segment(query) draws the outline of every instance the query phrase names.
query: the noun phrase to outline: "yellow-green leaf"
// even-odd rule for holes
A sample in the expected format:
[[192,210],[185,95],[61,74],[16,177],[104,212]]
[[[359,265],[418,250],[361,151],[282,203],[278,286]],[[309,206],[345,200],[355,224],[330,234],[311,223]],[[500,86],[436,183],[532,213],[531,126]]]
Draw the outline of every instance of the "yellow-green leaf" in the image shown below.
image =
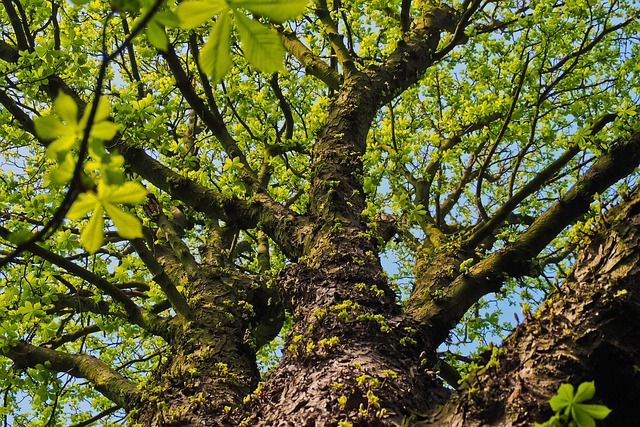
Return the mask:
[[[94,121],[95,122],[106,120],[109,116],[110,112],[110,103],[107,97],[103,96],[99,98],[98,105],[95,116]],[[88,108],[89,112],[91,108],[91,104],[89,104]]]
[[154,18],[155,21],[162,25],[172,27],[180,27],[180,20],[173,11],[166,11],[161,11],[156,14]]
[[595,393],[595,386],[593,381],[588,382],[584,382],[579,385],[574,398],[574,402],[581,402],[592,399]]
[[233,13],[236,19],[237,29],[243,44],[243,49],[246,57],[249,62],[261,71],[268,73],[284,70],[284,48],[279,35],[274,31],[266,27],[258,22],[248,18],[242,13]]
[[142,224],[138,218],[131,214],[123,211],[115,205],[105,202],[103,206],[108,215],[112,220],[117,229],[119,235],[127,239],[132,239],[142,237]]
[[101,121],[93,124],[91,128],[90,135],[95,138],[103,140],[109,140],[115,137],[116,134],[120,127],[119,125],[112,122],[106,121]]
[[228,3],[224,0],[207,0],[205,1],[186,1],[179,4],[175,12],[180,21],[180,27],[184,29],[192,29],[201,25],[212,18],[216,15],[221,14],[228,9]]
[[238,7],[243,8],[251,12],[259,14],[269,18],[274,21],[279,22],[283,22],[287,20],[295,18],[302,14],[305,9],[307,4],[307,0],[232,0],[229,4],[233,7]]
[[65,92],[60,92],[58,96],[54,99],[54,109],[59,116],[68,124],[77,123],[78,117],[78,109],[76,104],[72,97],[64,93]]
[[219,16],[213,27],[208,40],[203,47],[200,53],[199,61],[202,71],[211,76],[213,83],[216,83],[222,79],[231,66],[230,49],[231,19],[226,13]]
[[65,126],[57,117],[50,115],[48,116],[39,117],[34,120],[34,124],[36,132],[39,137],[43,139],[48,140],[54,139],[65,133]]
[[549,401],[550,406],[551,406],[553,411],[558,411],[568,406],[572,403],[574,394],[574,389],[573,385],[569,384],[561,384],[556,395],[552,397]]
[[95,253],[102,246],[104,239],[104,222],[102,206],[98,204],[87,224],[81,232],[81,243],[89,253]]
[[71,152],[67,152],[62,162],[59,162],[58,168],[53,169],[49,174],[49,179],[53,185],[59,186],[65,184],[70,181],[73,176],[74,171],[77,159]]
[[64,133],[55,140],[48,145],[46,152],[47,157],[54,159],[58,159],[58,154],[72,149],[77,139],[77,136],[75,132],[67,127],[64,128]]
[[100,204],[99,200],[94,192],[86,192],[80,194],[69,210],[66,216],[70,219],[75,220],[83,218],[87,213],[98,208]]
[[139,204],[144,200],[147,194],[147,190],[138,182],[130,181],[118,186],[100,186],[99,191],[101,199],[105,202],[112,203]]
[[160,51],[167,51],[169,46],[169,39],[167,35],[163,26],[159,24],[156,20],[151,20],[147,26],[146,33],[150,43]]
[[606,418],[610,414],[611,410],[607,407],[603,405],[591,404],[575,404],[574,406],[576,411],[582,412],[595,419],[600,420]]

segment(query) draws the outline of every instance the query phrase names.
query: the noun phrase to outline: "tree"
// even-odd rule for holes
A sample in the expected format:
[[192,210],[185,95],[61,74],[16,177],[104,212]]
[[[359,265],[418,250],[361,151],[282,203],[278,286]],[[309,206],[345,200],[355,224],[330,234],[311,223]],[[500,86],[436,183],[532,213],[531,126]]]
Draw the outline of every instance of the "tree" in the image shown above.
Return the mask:
[[[634,425],[636,396],[640,395],[638,317],[638,203],[634,171],[640,163],[640,129],[635,119],[638,81],[638,5],[627,1],[554,3],[547,1],[366,2],[317,0],[307,6],[292,0],[131,1],[3,0],[0,41],[2,150],[0,243],[2,247],[1,380],[4,422],[16,425],[119,425],[125,413],[129,424],[145,426],[260,425],[531,425],[553,415],[547,403],[562,384],[595,380],[598,400],[613,409],[606,425]],[[514,327],[500,313],[509,305],[522,305],[522,318],[500,347],[489,345]]]

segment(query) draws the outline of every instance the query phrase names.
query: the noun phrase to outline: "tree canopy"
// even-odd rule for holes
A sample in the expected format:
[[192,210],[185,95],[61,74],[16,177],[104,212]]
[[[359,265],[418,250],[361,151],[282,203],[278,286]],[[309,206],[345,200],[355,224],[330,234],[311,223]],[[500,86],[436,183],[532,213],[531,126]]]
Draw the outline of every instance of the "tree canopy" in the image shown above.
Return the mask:
[[[491,365],[507,379],[509,351],[525,353],[526,331],[535,330],[537,343],[563,334],[535,326],[535,320],[583,306],[580,300],[562,296],[562,288],[587,293],[589,255],[583,255],[582,273],[572,274],[576,254],[610,223],[633,223],[634,209],[621,207],[608,223],[601,214],[612,205],[634,197],[640,160],[640,128],[636,116],[640,83],[639,5],[634,1],[464,0],[447,1],[277,0],[47,0],[2,0],[0,19],[0,145],[3,159],[0,175],[0,413],[6,425],[122,425],[160,426],[179,425],[388,425],[439,422],[444,407],[453,417]],[[593,372],[581,365],[541,383],[526,405],[475,407],[478,424],[529,425],[552,414],[546,403],[564,382],[593,380]],[[482,402],[501,397],[484,389]],[[496,381],[496,390],[512,390],[513,385]],[[495,346],[514,329],[503,350]],[[625,289],[601,285],[617,296]],[[548,367],[563,357],[543,359]]]

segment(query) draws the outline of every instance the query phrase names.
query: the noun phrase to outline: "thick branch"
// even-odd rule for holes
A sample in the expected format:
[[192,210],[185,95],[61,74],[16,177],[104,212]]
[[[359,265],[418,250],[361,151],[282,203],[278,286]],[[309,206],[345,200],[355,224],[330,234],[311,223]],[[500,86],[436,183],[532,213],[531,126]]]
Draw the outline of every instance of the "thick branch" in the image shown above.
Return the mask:
[[326,84],[331,89],[338,90],[341,84],[342,78],[338,72],[323,61],[306,46],[301,41],[297,39],[295,33],[287,32],[282,35],[283,44],[288,53],[292,54],[305,68],[307,73],[316,77]]
[[167,274],[157,260],[149,250],[142,239],[134,239],[131,243],[134,248],[153,276],[153,280],[158,284],[176,312],[189,319],[191,312],[183,295],[178,290],[175,284]]
[[620,179],[630,174],[640,163],[640,133],[636,133],[626,141],[613,148],[610,152],[602,155],[571,189],[538,218],[519,238],[479,262],[466,274],[461,274],[437,296],[430,296],[428,290],[414,292],[411,297],[413,300],[408,314],[424,324],[435,341],[441,342],[467,311],[479,298],[489,293],[499,291],[504,279],[504,273],[514,277],[519,277],[530,272],[530,261],[542,251],[564,228],[587,212],[595,194],[601,193]]
[[317,8],[316,13],[323,25],[328,37],[331,46],[340,64],[344,69],[346,75],[357,72],[352,56],[344,44],[342,35],[338,31],[337,25],[332,18],[326,2],[326,0],[316,0],[315,3]]
[[16,10],[10,0],[2,0],[5,12],[8,16],[14,31],[14,35],[16,36],[18,47],[21,50],[27,50],[29,47],[26,36],[24,31],[24,27]]
[[473,373],[462,385],[461,390],[443,407],[429,416],[422,426],[462,425],[466,427],[493,426],[531,426],[534,421],[541,422],[549,418],[551,414],[548,401],[556,392],[561,383],[579,384],[584,381],[595,381],[597,398],[613,410],[607,420],[607,426],[633,425],[640,385],[636,370],[640,360],[640,289],[638,282],[640,275],[640,193],[636,190],[626,201],[609,212],[592,239],[578,256],[574,272],[560,288],[548,298],[535,314],[519,325],[503,343],[493,368],[485,368]]
[[[487,237],[497,228],[503,223],[510,213],[526,198],[540,188],[569,162],[580,150],[577,144],[570,147],[553,162],[539,173],[508,200],[494,213],[492,217],[468,238],[463,244],[468,247],[474,247]],[[607,114],[598,119],[591,127],[591,134],[593,135],[599,131],[607,124],[614,120],[618,116],[615,114]]]
[[91,382],[96,390],[118,405],[126,409],[133,409],[141,399],[141,394],[136,385],[95,357],[78,354],[71,354],[32,345],[21,341],[2,354],[13,360],[16,368],[21,369],[32,367],[42,364],[56,371],[69,374],[77,378],[84,378]]

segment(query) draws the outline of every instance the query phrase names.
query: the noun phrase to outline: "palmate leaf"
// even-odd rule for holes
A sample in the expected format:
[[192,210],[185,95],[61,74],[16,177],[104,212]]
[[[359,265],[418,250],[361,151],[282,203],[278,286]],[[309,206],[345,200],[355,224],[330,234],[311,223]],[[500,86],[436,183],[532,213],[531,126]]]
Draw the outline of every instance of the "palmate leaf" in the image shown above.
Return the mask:
[[92,211],[92,215],[88,223],[81,232],[81,243],[89,253],[95,253],[102,245],[104,241],[104,225],[103,210],[107,213],[112,220],[119,234],[126,239],[131,239],[142,237],[142,226],[139,219],[133,215],[124,211],[115,205],[119,203],[137,204],[144,200],[147,192],[141,184],[134,182],[128,182],[117,186],[104,184],[99,182],[97,192],[87,192],[80,194],[67,214],[68,219],[79,219]]
[[579,412],[585,414],[591,418],[600,420],[606,418],[610,414],[611,410],[607,407],[603,405],[591,404],[574,404],[574,411]]
[[127,212],[125,212],[118,207],[110,203],[104,203],[103,206],[107,214],[112,220],[117,229],[118,234],[122,237],[128,239],[132,239],[142,237],[142,225],[139,219],[135,216]]
[[579,385],[574,398],[573,399],[574,402],[577,403],[592,399],[595,393],[595,385],[593,380],[589,382],[584,382]]
[[76,123],[78,119],[78,108],[75,102],[72,97],[68,95],[61,91],[55,99],[54,102],[54,109],[59,116],[64,121],[68,124],[72,123]]
[[214,84],[222,79],[231,66],[230,49],[231,19],[226,13],[219,16],[214,25],[208,40],[203,47],[200,53],[199,61],[202,71],[211,77]]
[[307,0],[234,0],[230,2],[230,6],[236,8],[243,8],[249,11],[266,17],[276,22],[281,22],[298,17],[306,9]]
[[561,384],[556,395],[552,397],[549,401],[549,403],[553,411],[558,411],[570,405],[573,401],[574,393],[574,389],[573,385],[569,384]]
[[285,51],[279,35],[274,31],[255,21],[249,18],[242,13],[234,11],[238,32],[243,45],[243,50],[248,61],[257,68],[266,73],[271,73],[284,70],[284,55]]

